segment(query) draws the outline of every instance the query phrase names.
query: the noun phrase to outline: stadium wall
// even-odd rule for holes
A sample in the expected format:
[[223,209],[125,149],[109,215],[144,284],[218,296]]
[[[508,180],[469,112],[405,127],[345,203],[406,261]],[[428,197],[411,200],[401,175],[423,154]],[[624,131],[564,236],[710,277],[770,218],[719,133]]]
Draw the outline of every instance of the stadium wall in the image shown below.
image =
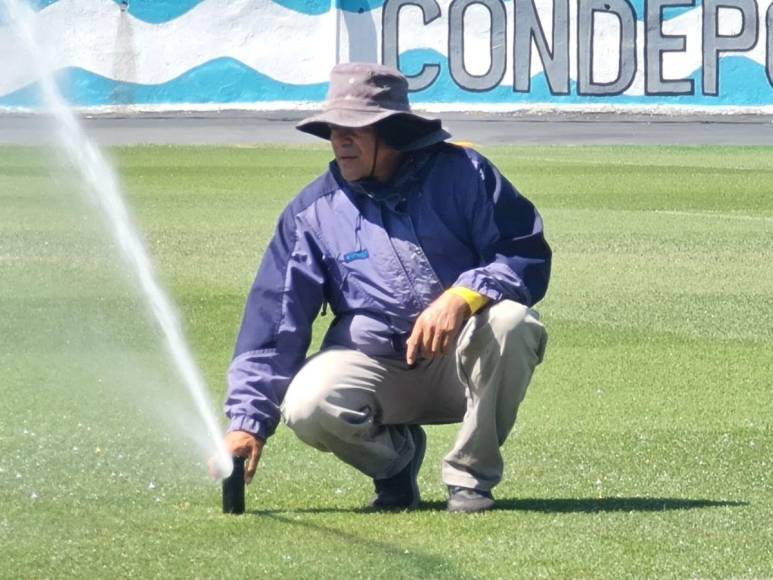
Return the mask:
[[[207,109],[240,108],[269,109],[317,106],[325,97],[329,69],[339,61],[376,61],[398,66],[409,77],[413,102],[422,108],[440,110],[514,110],[526,108],[581,109],[690,109],[729,112],[771,111],[773,104],[773,0],[335,0],[113,0],[32,0],[40,40],[69,100],[78,107],[116,109]],[[0,11],[0,109],[35,109],[38,103],[35,70],[23,53],[8,16]]]

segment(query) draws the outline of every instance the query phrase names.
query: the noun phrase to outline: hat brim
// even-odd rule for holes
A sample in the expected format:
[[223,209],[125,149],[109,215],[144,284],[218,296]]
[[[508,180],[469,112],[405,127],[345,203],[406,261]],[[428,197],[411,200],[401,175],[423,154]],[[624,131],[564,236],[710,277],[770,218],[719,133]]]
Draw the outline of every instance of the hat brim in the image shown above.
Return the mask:
[[323,139],[329,140],[331,131],[330,126],[335,126],[349,128],[361,128],[375,124],[388,118],[400,118],[401,121],[414,123],[417,128],[428,134],[441,129],[441,119],[426,118],[411,112],[386,110],[381,109],[374,111],[351,109],[332,109],[302,120],[296,125],[296,129]]

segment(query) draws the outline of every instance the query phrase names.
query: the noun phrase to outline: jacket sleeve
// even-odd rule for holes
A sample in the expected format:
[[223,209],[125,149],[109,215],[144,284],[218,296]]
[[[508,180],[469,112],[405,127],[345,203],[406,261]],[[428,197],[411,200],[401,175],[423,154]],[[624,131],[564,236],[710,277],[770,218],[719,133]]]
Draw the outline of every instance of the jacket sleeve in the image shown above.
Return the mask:
[[248,297],[233,359],[228,372],[228,392],[224,410],[230,420],[229,431],[242,430],[253,433],[265,439],[272,435],[280,420],[280,407],[290,382],[302,365],[310,343],[312,324],[323,302],[324,275],[322,255],[314,238],[307,229],[303,228],[297,215],[289,207],[280,218],[275,234],[267,249]]
[[531,306],[538,302],[546,293],[551,269],[551,250],[544,238],[542,219],[532,203],[519,193],[488,160],[472,151],[467,151],[476,172],[471,188],[465,192],[464,204],[471,217],[470,228],[470,237],[481,259],[480,266],[462,273],[453,285],[473,289],[493,301],[509,299]]

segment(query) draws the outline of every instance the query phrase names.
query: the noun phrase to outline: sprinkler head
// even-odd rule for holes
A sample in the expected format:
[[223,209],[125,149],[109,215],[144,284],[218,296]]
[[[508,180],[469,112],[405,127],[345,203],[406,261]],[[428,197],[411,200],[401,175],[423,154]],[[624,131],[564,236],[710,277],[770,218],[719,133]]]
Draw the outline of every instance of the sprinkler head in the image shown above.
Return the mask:
[[230,514],[243,514],[245,510],[245,490],[244,471],[245,459],[242,457],[233,457],[233,470],[229,476],[223,480],[223,497],[222,501],[223,509],[223,513]]

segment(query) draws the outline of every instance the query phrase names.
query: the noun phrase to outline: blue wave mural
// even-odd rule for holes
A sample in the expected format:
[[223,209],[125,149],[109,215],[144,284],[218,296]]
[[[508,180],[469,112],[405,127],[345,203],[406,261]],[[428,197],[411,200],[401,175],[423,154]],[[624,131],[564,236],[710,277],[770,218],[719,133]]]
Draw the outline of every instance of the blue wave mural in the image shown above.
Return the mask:
[[[136,18],[149,23],[163,23],[179,17],[206,0],[111,0],[119,5],[125,4],[129,13]],[[340,10],[357,13],[361,13],[382,7],[385,0],[273,0],[275,3],[302,14],[317,15],[326,13],[334,7]],[[41,10],[61,0],[28,0],[29,4],[36,10]],[[107,0],[93,0],[97,1],[109,1]],[[510,2],[513,0],[504,0]]]
[[[206,0],[111,0],[119,5],[123,3],[127,4],[127,11],[136,18],[149,23],[163,23],[179,17]],[[277,4],[294,11],[309,15],[318,15],[326,13],[332,8],[355,13],[362,13],[382,7],[386,0],[272,0]],[[694,0],[694,6],[670,7],[664,10],[664,20],[672,19],[702,5],[702,0]],[[642,21],[645,17],[645,0],[628,0],[635,12],[637,20]],[[28,0],[33,7],[39,10],[62,0]],[[503,0],[509,4],[514,0]],[[97,1],[109,1],[107,0],[93,0]]]
[[[119,6],[125,5],[127,12],[136,18],[149,23],[160,23],[169,21],[179,17],[187,12],[197,5],[207,0],[111,0]],[[42,10],[62,0],[26,0],[33,9]],[[109,0],[92,0],[96,2],[103,2]]]
[[[278,82],[231,58],[220,58],[203,64],[168,82],[155,85],[146,85],[115,81],[79,68],[70,68],[59,71],[58,81],[64,96],[72,105],[97,106],[129,104],[242,103],[269,101],[323,101],[326,95],[327,83],[304,85],[295,85]],[[34,84],[0,98],[0,107],[35,107],[39,105],[38,85]]]
[[[63,90],[70,101],[80,106],[159,105],[254,103],[278,101],[322,102],[326,93],[327,68],[342,51],[338,45],[343,27],[333,27],[327,11],[338,8],[365,13],[362,18],[347,18],[350,58],[376,59],[380,32],[369,11],[376,9],[384,0],[244,0],[230,4],[231,0],[127,0],[127,10],[138,18],[166,24],[144,24],[118,17],[117,7],[123,0],[25,0],[41,10],[38,17],[53,40],[73,29],[84,30],[83,42],[67,46],[57,58]],[[500,86],[482,93],[460,88],[450,76],[447,59],[434,36],[440,29],[418,28],[418,46],[436,46],[402,52],[401,67],[408,76],[418,73],[424,64],[438,64],[441,74],[430,87],[413,95],[417,103],[525,104],[578,105],[592,104],[748,106],[773,107],[773,91],[765,69],[767,56],[762,35],[754,50],[720,58],[719,69],[721,95],[702,96],[700,65],[707,59],[696,42],[691,42],[680,64],[662,72],[667,79],[693,71],[694,95],[670,96],[621,95],[580,96],[573,82],[568,95],[551,95],[543,74],[533,77],[529,93],[515,93],[510,86]],[[0,108],[36,107],[35,72],[19,58],[15,39],[0,37],[0,44],[7,66],[0,78]],[[700,9],[692,6],[689,18],[674,24],[675,35],[700,39]],[[601,37],[601,54],[619,52],[616,38]],[[468,55],[476,66],[487,65],[484,53]],[[627,0],[634,9],[643,10],[645,0]],[[304,30],[288,34],[288,21]],[[632,59],[628,64],[642,72],[643,64]],[[671,17],[689,8],[669,9]],[[478,25],[485,25],[486,16],[476,15]],[[575,38],[574,58],[589,58],[578,55]],[[647,42],[640,32],[636,43]],[[0,12],[9,4],[0,0]],[[236,7],[238,16],[230,13],[230,6]],[[321,14],[300,17],[299,12]],[[273,26],[272,19],[279,19],[279,26]],[[228,6],[224,13],[212,12]],[[96,50],[103,58],[93,59]],[[8,27],[0,32],[10,36]]]
[[[278,101],[324,101],[328,83],[304,85],[286,84],[270,78],[233,59],[221,58],[208,62],[168,82],[155,85],[145,85],[114,81],[79,68],[62,69],[59,73],[59,82],[65,96],[72,104],[83,106],[118,105],[122,104],[251,103]],[[697,94],[671,97],[617,95],[610,97],[593,97],[577,95],[576,83],[571,83],[571,94],[555,96],[550,93],[545,75],[541,73],[533,77],[531,93],[515,93],[509,86],[501,86],[486,92],[476,93],[463,90],[451,78],[444,55],[430,50],[413,50],[401,54],[401,68],[408,74],[416,74],[424,63],[437,63],[442,68],[439,77],[431,87],[412,95],[413,103],[452,103],[456,102],[490,104],[552,103],[558,106],[565,104],[689,105],[728,106],[770,106],[772,99],[764,67],[744,57],[735,56],[723,58],[720,63],[720,95],[713,97],[700,95],[701,74],[698,70],[692,76]],[[39,103],[37,85],[30,85],[0,98],[0,108],[36,107]],[[743,94],[732,88],[745,86]]]
[[116,4],[120,5],[124,2],[127,7],[127,12],[136,18],[149,23],[160,23],[175,19],[189,11],[204,0],[113,0]]

